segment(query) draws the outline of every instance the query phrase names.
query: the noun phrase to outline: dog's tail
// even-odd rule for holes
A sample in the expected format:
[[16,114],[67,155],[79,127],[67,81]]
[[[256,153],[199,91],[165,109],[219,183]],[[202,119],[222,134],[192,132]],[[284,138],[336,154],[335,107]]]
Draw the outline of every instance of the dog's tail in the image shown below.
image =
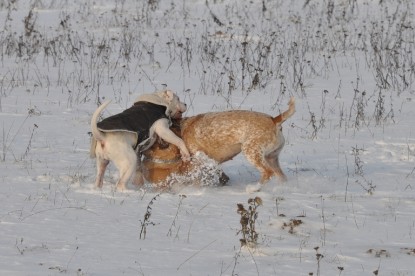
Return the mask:
[[97,121],[100,114],[106,107],[111,101],[109,100],[105,102],[100,106],[98,108],[94,113],[91,120],[91,127],[92,133],[90,149],[90,158],[94,159],[96,157],[95,148],[96,150],[97,141],[103,141],[104,137],[104,136],[97,126]]
[[275,124],[281,124],[289,118],[295,113],[295,98],[293,97],[291,97],[289,103],[288,102],[289,107],[286,111],[278,115],[277,117],[273,118],[274,125]]
[[93,114],[91,121],[91,127],[93,138],[94,138],[99,141],[103,141],[105,137],[102,132],[98,129],[97,125],[97,121],[100,114],[109,104],[112,101],[108,100],[107,100],[97,108],[97,109]]

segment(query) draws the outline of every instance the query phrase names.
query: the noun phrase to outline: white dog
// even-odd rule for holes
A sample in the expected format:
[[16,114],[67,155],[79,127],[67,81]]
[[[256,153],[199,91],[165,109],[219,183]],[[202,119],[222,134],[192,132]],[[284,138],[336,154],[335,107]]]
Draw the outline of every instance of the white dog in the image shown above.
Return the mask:
[[133,182],[136,186],[144,183],[143,177],[140,171],[136,172],[137,164],[141,160],[136,156],[141,152],[149,148],[154,142],[158,136],[164,140],[177,146],[180,150],[183,160],[187,161],[191,158],[189,152],[182,139],[175,135],[169,128],[170,122],[170,118],[180,118],[186,110],[186,104],[181,102],[178,97],[171,90],[166,90],[150,94],[144,94],[137,98],[133,106],[123,112],[107,118],[98,123],[97,121],[100,114],[111,101],[104,102],[94,113],[91,120],[91,126],[93,137],[91,144],[91,157],[97,159],[97,178],[95,183],[96,187],[101,188],[103,184],[103,177],[109,161],[113,161],[119,172],[119,179],[116,185],[118,190],[124,190],[129,180],[136,174]]

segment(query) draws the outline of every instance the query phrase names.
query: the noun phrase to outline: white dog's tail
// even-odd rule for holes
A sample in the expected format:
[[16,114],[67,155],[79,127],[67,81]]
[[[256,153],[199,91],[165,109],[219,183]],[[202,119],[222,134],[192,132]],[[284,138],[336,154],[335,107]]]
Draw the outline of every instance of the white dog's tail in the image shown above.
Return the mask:
[[91,121],[91,127],[92,133],[94,138],[99,141],[103,141],[105,137],[102,132],[98,129],[97,125],[97,121],[100,114],[109,104],[112,101],[108,100],[107,100],[97,108],[97,109],[93,114]]
[[273,119],[274,124],[281,124],[289,118],[295,113],[295,98],[293,97],[291,97],[289,103],[288,102],[289,107],[288,110],[287,110],[276,117],[274,118]]

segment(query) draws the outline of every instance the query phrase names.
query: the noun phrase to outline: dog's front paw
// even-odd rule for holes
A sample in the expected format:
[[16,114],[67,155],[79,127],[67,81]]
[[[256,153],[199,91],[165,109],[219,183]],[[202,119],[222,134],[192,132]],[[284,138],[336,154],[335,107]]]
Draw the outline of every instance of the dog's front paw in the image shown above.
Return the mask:
[[259,192],[261,190],[262,186],[262,184],[258,183],[257,184],[253,184],[247,185],[246,190],[247,193],[252,193]]
[[181,159],[185,162],[190,162],[191,160],[190,154],[181,152]]

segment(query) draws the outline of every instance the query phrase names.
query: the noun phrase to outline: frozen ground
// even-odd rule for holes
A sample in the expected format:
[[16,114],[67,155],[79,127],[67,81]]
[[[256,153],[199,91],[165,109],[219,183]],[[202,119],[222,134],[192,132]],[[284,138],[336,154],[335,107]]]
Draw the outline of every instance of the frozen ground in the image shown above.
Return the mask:
[[[226,1],[109,1],[4,1],[0,1],[0,146],[0,275],[415,275],[415,86],[414,1]],[[114,99],[104,116],[119,112],[130,105],[139,94],[162,89],[165,85],[179,94],[190,106],[187,116],[205,112],[240,108],[275,114],[285,109],[290,96],[296,96],[297,112],[283,127],[286,145],[281,154],[281,163],[289,182],[282,184],[273,179],[261,192],[250,194],[244,189],[258,180],[259,174],[241,155],[222,166],[231,179],[227,187],[187,188],[176,194],[158,194],[150,189],[132,190],[122,193],[113,191],[118,172],[111,166],[102,190],[94,190],[95,164],[89,157],[89,122],[98,100]],[[263,198],[257,218],[258,245],[254,248],[240,247],[239,218],[236,205],[256,196]],[[147,209],[151,212],[145,239],[140,234]]]

